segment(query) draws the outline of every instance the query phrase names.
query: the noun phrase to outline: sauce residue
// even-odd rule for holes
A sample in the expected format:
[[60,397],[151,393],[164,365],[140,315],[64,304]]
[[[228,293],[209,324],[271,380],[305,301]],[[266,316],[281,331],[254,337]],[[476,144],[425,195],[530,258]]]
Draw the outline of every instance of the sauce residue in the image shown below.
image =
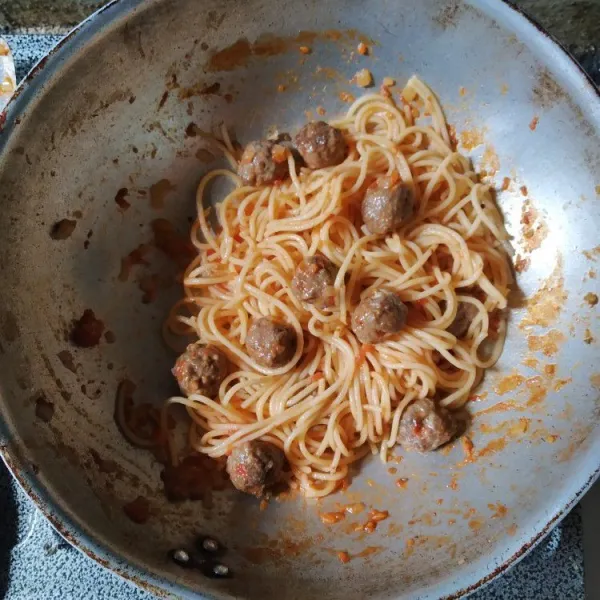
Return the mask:
[[547,327],[556,322],[561,312],[568,297],[568,294],[564,287],[563,264],[562,257],[559,256],[555,267],[552,273],[544,282],[541,287],[527,302],[528,312],[520,324],[521,328],[533,325]]
[[138,496],[136,499],[123,506],[123,509],[128,518],[133,522],[137,524],[144,524],[150,519],[150,505],[147,499],[142,496]]
[[196,255],[196,249],[188,238],[180,235],[169,221],[165,219],[156,219],[151,223],[154,236],[154,245],[166,255],[170,259],[183,268],[185,268]]
[[121,265],[118,280],[122,282],[127,281],[134,265],[147,265],[149,264],[145,257],[152,247],[146,244],[141,244],[121,260]]
[[460,134],[460,142],[464,149],[468,151],[473,149],[478,146],[483,145],[484,141],[485,129],[472,128],[474,129],[462,131]]
[[514,373],[507,376],[502,379],[495,388],[495,392],[500,396],[515,390],[517,388],[525,381],[525,377],[518,373]]
[[523,245],[526,252],[531,252],[539,248],[548,235],[548,228],[545,221],[529,199],[523,203],[522,209],[521,222],[522,228],[521,232]]
[[323,524],[328,525],[335,524],[345,519],[346,513],[341,511],[336,512],[332,512],[322,513],[319,515],[321,520]]
[[529,127],[531,131],[535,131],[539,122],[539,117],[537,116],[535,116],[531,121],[529,125]]
[[47,423],[51,421],[54,415],[54,404],[47,400],[43,395],[36,398],[35,413],[36,417],[45,423]]
[[176,189],[176,186],[172,185],[167,179],[161,179],[150,187],[149,193],[150,199],[150,203],[153,209],[159,210],[164,208],[167,195]]
[[374,41],[353,29],[331,31],[322,32],[301,31],[295,36],[286,37],[269,34],[264,34],[258,37],[253,43],[246,38],[242,38],[230,45],[212,54],[209,58],[206,69],[210,72],[231,71],[238,68],[247,66],[251,60],[273,57],[292,51],[299,51],[303,54],[310,53],[300,49],[305,48],[310,51],[310,46],[314,44],[316,40],[330,41],[336,43],[343,42],[354,43],[358,40],[367,45],[374,45]]
[[596,257],[600,254],[600,245],[598,245],[590,250],[586,250],[582,251],[582,252],[587,259],[592,261],[596,261]]
[[115,196],[115,202],[119,207],[122,211],[126,211],[131,205],[126,199],[129,193],[128,188],[120,188]]
[[69,238],[75,229],[77,224],[75,220],[66,219],[62,219],[54,224],[52,228],[50,233],[50,237],[54,240],[64,240]]
[[491,517],[493,519],[506,517],[508,510],[506,506],[499,502],[495,504],[490,503],[488,506],[489,510],[493,513]]
[[70,339],[73,344],[79,347],[88,348],[96,346],[99,342],[104,330],[104,324],[97,318],[91,309],[86,309],[83,314],[78,320],[74,321],[70,335]]
[[584,298],[585,302],[589,304],[592,307],[598,304],[599,299],[597,294],[589,292],[585,294]]
[[503,438],[499,438],[488,443],[478,454],[479,457],[484,457],[492,455],[502,450],[506,447],[506,440]]
[[549,332],[543,335],[535,336],[537,335],[529,335],[527,340],[528,342],[528,348],[532,351],[540,351],[548,357],[555,355],[559,349],[559,344],[565,340],[564,334],[557,330],[550,330]]

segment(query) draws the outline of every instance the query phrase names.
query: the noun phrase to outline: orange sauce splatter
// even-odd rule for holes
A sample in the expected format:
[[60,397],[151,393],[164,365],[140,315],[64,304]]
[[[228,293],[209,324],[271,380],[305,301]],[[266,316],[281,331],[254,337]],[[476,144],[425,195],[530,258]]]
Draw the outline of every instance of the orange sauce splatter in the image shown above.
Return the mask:
[[474,446],[472,440],[468,436],[464,436],[461,440],[463,451],[465,455],[465,462],[473,462],[474,458],[473,451]]
[[365,509],[365,505],[361,502],[350,504],[344,507],[345,512],[346,512],[353,515],[358,514],[360,514]]
[[475,129],[464,131],[460,133],[460,140],[462,145],[465,150],[471,150],[483,144],[484,142],[484,138],[485,130],[483,129],[473,128]]
[[543,380],[539,375],[534,377],[530,378],[526,381],[526,387],[528,388],[530,395],[527,405],[530,406],[538,404],[544,400],[548,392]]
[[539,122],[539,117],[535,116],[531,121],[529,125],[529,127],[531,131],[535,131]]
[[329,512],[327,513],[321,513],[320,518],[323,524],[330,525],[337,523],[345,518],[345,512]]
[[529,335],[527,340],[528,342],[528,348],[532,351],[540,351],[545,355],[549,357],[555,355],[559,349],[559,344],[565,340],[564,334],[557,330],[550,330],[545,334],[537,336],[538,335]]
[[482,521],[477,519],[472,519],[468,524],[470,529],[474,531],[478,531],[482,526],[483,525]]
[[499,451],[503,450],[506,446],[506,440],[503,438],[499,438],[488,443],[487,446],[482,449],[478,454],[479,457],[484,457],[492,455]]
[[341,563],[346,564],[346,563],[350,562],[351,558],[347,551],[340,551],[336,554]]
[[527,305],[528,309],[527,314],[518,327],[522,328],[533,325],[548,327],[556,322],[561,312],[568,297],[568,294],[564,287],[564,279],[562,265],[562,258],[558,259],[556,267],[537,292],[528,300]]
[[502,379],[495,388],[495,392],[499,395],[503,395],[514,390],[518,387],[525,381],[525,377],[523,375],[516,373],[507,376]]
[[381,511],[377,509],[372,509],[369,513],[369,519],[377,523],[386,519],[389,517],[389,513],[387,510],[383,511]]
[[497,504],[488,504],[488,507],[493,514],[491,518],[495,519],[496,518],[503,518],[507,515],[508,511],[506,506],[498,502]]
[[570,383],[572,382],[572,378],[567,378],[565,379],[561,379],[557,380],[554,386],[554,391],[558,392],[559,391],[564,387]]
[[538,359],[533,357],[526,357],[522,362],[523,365],[533,369],[535,369],[538,367],[539,363]]

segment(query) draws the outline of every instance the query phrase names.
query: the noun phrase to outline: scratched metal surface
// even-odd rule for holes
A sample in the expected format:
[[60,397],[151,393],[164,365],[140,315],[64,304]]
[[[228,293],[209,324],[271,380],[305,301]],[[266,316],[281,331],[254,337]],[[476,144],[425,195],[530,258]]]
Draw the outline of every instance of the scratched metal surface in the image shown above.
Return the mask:
[[[453,5],[426,1],[399,15],[384,2],[385,21],[365,14],[355,1],[323,5],[295,4],[294,22],[273,15],[266,2],[212,6],[199,14],[196,3],[182,2],[120,2],[93,19],[79,36],[68,40],[15,100],[1,139],[0,182],[5,195],[0,225],[5,234],[0,250],[5,285],[0,292],[2,312],[2,412],[5,420],[0,439],[5,458],[26,489],[65,536],[106,565],[160,595],[160,589],[180,594],[202,593],[209,597],[302,597],[326,591],[328,597],[436,597],[463,592],[521,556],[530,543],[574,503],[598,469],[598,390],[592,385],[598,347],[583,343],[586,328],[597,337],[597,317],[581,299],[598,285],[581,279],[592,263],[580,252],[594,248],[597,238],[598,102],[593,90],[563,54],[517,14],[496,2]],[[319,29],[356,27],[378,41],[370,67],[378,79],[389,74],[402,81],[415,71],[434,86],[458,132],[485,122],[487,143],[498,157],[497,185],[506,175],[525,184],[548,224],[549,234],[518,283],[529,296],[555,268],[560,250],[568,299],[554,328],[566,337],[553,361],[559,364],[558,377],[574,379],[562,392],[550,390],[542,406],[517,415],[537,423],[521,441],[464,466],[460,444],[447,456],[405,458],[395,477],[408,476],[415,486],[411,494],[400,495],[384,468],[370,460],[348,491],[380,509],[390,510],[393,525],[404,527],[402,535],[381,527],[366,543],[382,550],[375,557],[341,566],[328,548],[359,552],[366,544],[320,524],[315,506],[297,501],[273,504],[263,513],[248,498],[224,497],[210,510],[195,505],[171,506],[162,501],[156,463],[124,443],[112,422],[112,403],[119,378],[133,378],[143,395],[158,404],[170,391],[167,372],[172,359],[160,344],[159,323],[178,290],[166,290],[153,305],[142,305],[136,284],[116,282],[121,257],[148,237],[147,223],[156,216],[142,197],[122,217],[113,202],[117,190],[125,186],[143,190],[165,177],[177,185],[164,213],[184,230],[193,208],[193,188],[205,167],[195,157],[199,142],[183,135],[191,119],[205,130],[221,118],[233,126],[243,142],[275,123],[292,128],[303,120],[305,107],[323,105],[330,113],[344,108],[336,98],[358,66],[341,60],[341,45],[320,41],[302,66],[297,53],[288,52],[224,73],[202,73],[207,55],[243,35],[253,40],[276,23],[278,34],[294,36],[299,29]],[[239,576],[225,583],[182,575],[164,560],[165,550],[204,529],[230,542],[230,561]],[[64,339],[65,328],[85,308],[92,308],[116,335],[117,342],[91,350],[70,349]],[[490,394],[478,409],[495,403],[494,381],[517,366],[527,352],[527,333],[518,328],[525,309],[516,309],[504,358],[483,386]],[[174,72],[183,88],[219,82],[235,96],[230,105],[221,97],[194,96],[181,102],[181,89],[171,90],[163,107],[157,110]],[[140,493],[151,498],[155,512],[149,524],[139,527],[126,520],[121,506]],[[517,188],[498,195],[511,230],[518,239],[522,198]],[[66,216],[78,221],[73,235],[60,243],[49,239],[51,224]],[[279,97],[273,91],[281,77],[300,76],[292,94]],[[50,423],[34,417],[41,395],[55,407]],[[91,458],[91,449],[117,465],[117,473],[105,474]],[[321,81],[314,73],[318,65],[337,69],[340,81]],[[256,569],[248,549],[273,549]],[[493,519],[489,505],[500,501],[508,507],[507,517]],[[474,430],[475,448],[485,448],[493,439]],[[68,349],[76,366],[72,373],[57,356]],[[405,543],[408,535],[426,541],[409,554]],[[494,427],[502,418],[489,413],[476,421]],[[457,509],[465,512],[450,529],[448,519]],[[485,145],[473,154],[486,165]],[[322,510],[345,499],[339,496],[323,503]],[[468,103],[458,91],[461,86],[474,96]],[[565,415],[565,399],[578,399]],[[210,47],[204,52],[193,40],[205,41]],[[539,122],[534,132],[528,126],[537,115]]]

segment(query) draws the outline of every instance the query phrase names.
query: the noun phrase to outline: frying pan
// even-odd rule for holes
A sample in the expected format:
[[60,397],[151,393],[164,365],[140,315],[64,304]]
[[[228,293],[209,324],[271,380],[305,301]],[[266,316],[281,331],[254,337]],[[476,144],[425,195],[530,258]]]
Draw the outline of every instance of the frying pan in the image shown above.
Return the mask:
[[[0,448],[6,462],[27,493],[66,538],[101,564],[161,597],[382,599],[458,597],[485,583],[516,561],[567,512],[597,477],[600,462],[598,346],[597,293],[600,162],[600,106],[596,90],[565,52],[509,5],[490,0],[466,2],[318,0],[120,0],[95,13],[32,71],[4,113],[0,149],[0,262],[3,274],[0,289]],[[390,75],[401,85],[415,72],[437,92],[462,148],[495,186],[516,253],[518,271],[506,347],[499,364],[488,372],[471,405],[473,449],[458,441],[445,451],[425,456],[408,454],[384,466],[375,458],[364,461],[347,490],[317,503],[292,496],[271,501],[264,511],[253,498],[218,490],[205,502],[169,504],[162,493],[159,464],[150,453],[130,446],[113,420],[115,392],[124,378],[136,384],[135,400],[160,405],[174,390],[169,370],[174,358],[161,339],[161,321],[182,290],[172,280],[179,268],[153,245],[151,221],[164,218],[183,236],[194,213],[194,189],[203,173],[216,165],[204,134],[224,122],[243,144],[275,127],[292,130],[324,109],[329,117],[345,110],[347,95],[361,92],[348,81],[362,67],[370,68],[377,82]],[[213,535],[226,545],[233,578],[218,581],[181,568],[165,558],[170,547],[189,547],[200,533]],[[364,514],[327,526],[318,515],[357,502],[390,514],[372,533],[354,530]],[[87,308],[105,327],[98,344],[84,348],[73,345],[69,332]],[[122,508],[141,495],[150,507],[146,523],[133,523]],[[150,245],[147,263],[123,269],[123,259],[141,244]],[[369,57],[355,52],[360,40],[370,47]],[[337,552],[346,551],[353,559],[342,565]]]

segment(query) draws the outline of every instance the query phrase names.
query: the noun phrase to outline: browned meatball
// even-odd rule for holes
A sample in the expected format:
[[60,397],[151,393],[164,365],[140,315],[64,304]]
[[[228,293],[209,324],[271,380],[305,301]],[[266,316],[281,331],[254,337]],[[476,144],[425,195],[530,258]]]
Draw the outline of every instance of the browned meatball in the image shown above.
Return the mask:
[[410,187],[401,182],[392,183],[392,179],[388,177],[382,177],[369,187],[362,201],[361,209],[363,221],[372,234],[386,234],[395,230],[414,214],[414,194]]
[[303,301],[314,305],[319,308],[329,308],[335,303],[334,284],[338,269],[329,259],[322,255],[318,254],[307,258],[298,265],[292,283],[292,287],[297,296]]
[[478,313],[477,307],[473,304],[469,302],[459,302],[456,317],[447,329],[447,331],[456,337],[461,338],[465,336],[471,324],[471,323]]
[[200,394],[212,397],[217,396],[220,385],[227,375],[228,371],[228,359],[220,349],[211,345],[203,345],[198,342],[188,346],[185,352],[178,358],[172,371],[177,380],[182,393],[188,396],[192,394]]
[[451,414],[444,408],[436,405],[432,400],[426,398],[415,401],[406,408],[401,418],[398,433],[398,441],[404,449],[422,452],[432,451],[451,440],[457,432],[457,425]]
[[280,480],[283,466],[285,462],[285,456],[282,450],[272,444],[261,441],[250,441],[234,448],[227,460],[227,471],[233,484],[238,490],[259,497],[263,496],[266,490]]
[[265,141],[254,141],[249,143],[245,148],[238,167],[238,174],[241,178],[244,184],[249,185],[256,186],[273,184],[274,182],[283,180],[289,175],[287,157],[289,150],[282,144],[272,141]]
[[343,162],[347,155],[348,149],[347,144],[341,131],[321,121],[307,123],[298,133],[295,138],[295,144],[301,156],[309,168],[314,169],[318,169],[337,165]]
[[373,289],[365,295],[352,314],[352,329],[362,343],[380,343],[387,335],[398,333],[406,323],[408,309],[396,294],[390,291],[381,289]]
[[274,368],[282,366],[291,360],[296,350],[297,344],[297,338],[294,329],[288,325],[268,317],[264,317],[254,321],[250,327],[246,339],[246,347],[251,358],[264,367]]

